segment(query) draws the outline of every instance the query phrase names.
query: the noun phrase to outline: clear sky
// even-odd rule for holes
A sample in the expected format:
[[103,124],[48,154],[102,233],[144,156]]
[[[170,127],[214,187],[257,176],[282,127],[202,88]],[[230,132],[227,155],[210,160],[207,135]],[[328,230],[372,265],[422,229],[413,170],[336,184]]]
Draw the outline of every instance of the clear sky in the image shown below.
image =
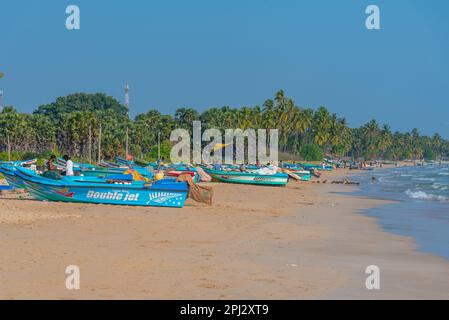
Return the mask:
[[[123,86],[128,81],[131,88],[131,106],[133,115],[155,107],[165,113],[173,113],[177,107],[194,107],[202,111],[208,107],[228,105],[232,107],[260,105],[281,88],[301,106],[317,108],[321,104],[347,118],[351,126],[358,126],[372,118],[390,123],[393,129],[403,131],[418,127],[422,133],[431,134],[437,131],[449,139],[449,1],[445,0],[224,0],[127,0],[44,0],[40,1],[0,0],[0,70],[6,74],[0,81],[0,89],[5,90],[5,103],[25,112],[32,112],[38,105],[54,101],[56,97],[75,92],[104,92],[123,101]],[[381,30],[366,30],[365,25],[365,8],[370,4],[379,5],[381,12]],[[81,11],[81,30],[67,31],[65,9],[68,4],[77,4]]]

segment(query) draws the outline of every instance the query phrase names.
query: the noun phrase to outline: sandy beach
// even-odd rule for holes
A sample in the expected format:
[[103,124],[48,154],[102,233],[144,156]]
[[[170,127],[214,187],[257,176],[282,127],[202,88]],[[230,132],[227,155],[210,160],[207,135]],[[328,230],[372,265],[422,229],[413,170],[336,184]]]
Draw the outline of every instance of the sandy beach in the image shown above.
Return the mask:
[[[381,200],[367,199],[341,193],[353,191],[355,187],[339,185],[291,182],[286,188],[278,188],[212,183],[215,193],[214,203],[211,207],[189,201],[184,209],[156,208],[137,208],[99,205],[50,203],[19,199],[23,195],[3,194],[0,199],[0,299],[330,299],[432,299],[449,299],[449,262],[434,255],[418,252],[413,239],[384,232],[375,220],[361,214],[362,210],[385,203]],[[365,268],[370,265],[378,265],[381,272],[381,290],[367,290],[365,286]],[[65,286],[65,268],[69,265],[78,265],[81,272],[81,289],[69,291]],[[330,181],[347,175],[346,171],[338,170],[324,177]]]

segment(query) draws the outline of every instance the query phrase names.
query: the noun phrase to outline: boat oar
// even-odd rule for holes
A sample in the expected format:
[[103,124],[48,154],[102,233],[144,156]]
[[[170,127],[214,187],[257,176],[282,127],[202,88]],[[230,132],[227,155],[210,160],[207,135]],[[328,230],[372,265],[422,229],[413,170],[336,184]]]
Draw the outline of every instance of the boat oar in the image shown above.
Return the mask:
[[295,174],[289,170],[283,169],[280,170],[285,173],[286,173],[292,178],[298,181],[301,181],[301,177]]

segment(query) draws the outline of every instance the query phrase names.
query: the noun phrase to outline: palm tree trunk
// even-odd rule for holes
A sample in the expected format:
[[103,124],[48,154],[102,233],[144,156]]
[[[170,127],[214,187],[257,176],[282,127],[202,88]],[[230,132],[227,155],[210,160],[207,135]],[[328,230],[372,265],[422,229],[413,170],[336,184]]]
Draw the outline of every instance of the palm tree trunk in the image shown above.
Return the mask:
[[11,160],[11,144],[9,134],[8,132],[7,137],[7,141],[8,157],[8,162],[12,161]]

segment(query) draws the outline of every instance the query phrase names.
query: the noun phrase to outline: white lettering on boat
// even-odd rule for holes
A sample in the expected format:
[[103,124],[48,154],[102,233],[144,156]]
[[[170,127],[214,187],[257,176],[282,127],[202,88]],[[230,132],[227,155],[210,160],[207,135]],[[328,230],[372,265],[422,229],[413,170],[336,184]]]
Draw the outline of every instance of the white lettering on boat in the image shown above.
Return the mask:
[[120,192],[106,192],[88,191],[86,198],[91,199],[122,201],[122,200],[125,202],[138,201],[139,199],[140,194]]
[[270,181],[274,180],[273,178],[269,177],[254,177],[254,180],[257,181]]

